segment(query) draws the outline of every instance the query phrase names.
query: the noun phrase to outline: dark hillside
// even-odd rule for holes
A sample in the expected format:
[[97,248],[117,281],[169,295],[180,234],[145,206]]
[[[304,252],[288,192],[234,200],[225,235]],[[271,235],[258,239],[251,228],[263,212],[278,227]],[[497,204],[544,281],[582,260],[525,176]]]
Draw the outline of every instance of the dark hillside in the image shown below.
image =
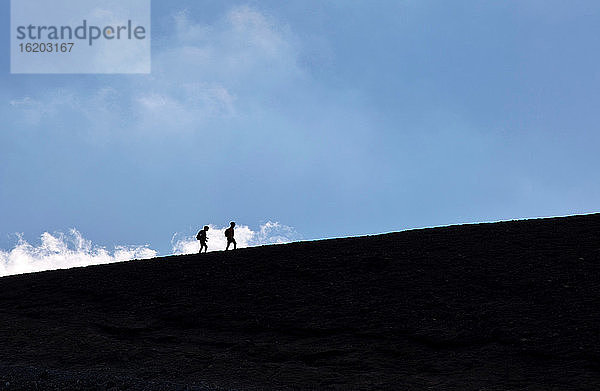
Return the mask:
[[597,390],[600,383],[600,214],[592,215],[423,229],[375,236],[296,243],[198,255],[180,256],[0,278],[0,389],[187,389],[280,389],[382,389],[497,390]]

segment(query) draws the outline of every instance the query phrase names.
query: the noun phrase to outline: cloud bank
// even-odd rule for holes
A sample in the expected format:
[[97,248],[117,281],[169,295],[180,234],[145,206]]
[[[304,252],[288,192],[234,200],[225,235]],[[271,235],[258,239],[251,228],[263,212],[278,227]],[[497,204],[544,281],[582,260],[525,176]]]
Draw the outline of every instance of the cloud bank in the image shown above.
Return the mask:
[[20,236],[17,245],[10,251],[0,250],[0,276],[74,267],[102,264],[155,257],[158,253],[147,246],[116,246],[111,252],[102,246],[93,245],[91,241],[84,238],[82,234],[74,228],[67,233],[58,233],[52,234],[45,231],[41,236],[41,245],[33,246]]
[[[94,244],[74,228],[67,233],[58,232],[53,234],[45,232],[41,235],[40,244],[36,246],[29,243],[20,235],[17,243],[12,250],[0,250],[0,277],[9,275],[102,264],[127,261],[135,259],[147,259],[159,256],[158,252],[147,245],[139,246],[115,246],[111,252],[104,247]],[[294,228],[275,222],[268,221],[255,231],[244,225],[237,226],[235,233],[238,248],[270,244],[284,243],[301,238]],[[199,245],[194,235],[190,236],[175,234],[172,239],[173,254],[183,254],[198,253]],[[225,250],[226,240],[223,232],[225,228],[209,225],[209,251]]]

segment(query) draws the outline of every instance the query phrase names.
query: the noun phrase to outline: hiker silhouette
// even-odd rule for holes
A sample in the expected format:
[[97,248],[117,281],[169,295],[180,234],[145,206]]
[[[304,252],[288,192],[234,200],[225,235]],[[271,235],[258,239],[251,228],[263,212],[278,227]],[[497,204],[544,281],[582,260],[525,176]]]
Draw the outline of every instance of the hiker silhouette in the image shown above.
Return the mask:
[[205,249],[205,252],[207,252],[207,248],[208,248],[206,243],[208,239],[207,236],[207,232],[210,228],[208,226],[204,226],[202,230],[199,231],[196,237],[200,242],[200,248],[199,253],[201,253],[203,248]]
[[231,243],[233,243],[233,249],[236,249],[236,242],[234,238],[234,232],[235,222],[230,222],[230,227],[225,230],[225,236],[227,239],[227,245],[225,250],[228,250]]

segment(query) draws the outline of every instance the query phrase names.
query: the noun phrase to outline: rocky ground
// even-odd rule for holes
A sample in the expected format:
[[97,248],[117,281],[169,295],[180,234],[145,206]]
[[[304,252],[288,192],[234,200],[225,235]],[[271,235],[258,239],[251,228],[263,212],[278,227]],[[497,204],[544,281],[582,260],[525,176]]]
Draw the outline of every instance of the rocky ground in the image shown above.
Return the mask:
[[560,218],[445,227],[363,237],[297,243],[164,258],[0,278],[0,390],[240,390],[275,389],[544,390],[597,390],[600,384],[600,214]]

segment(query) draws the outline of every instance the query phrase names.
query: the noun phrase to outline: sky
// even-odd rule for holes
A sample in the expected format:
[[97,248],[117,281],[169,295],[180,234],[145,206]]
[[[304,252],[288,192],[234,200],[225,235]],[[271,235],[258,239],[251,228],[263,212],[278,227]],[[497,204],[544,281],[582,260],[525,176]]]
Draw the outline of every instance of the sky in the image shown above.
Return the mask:
[[[593,1],[516,0],[512,1],[290,1],[152,1],[152,57],[151,74],[11,75],[9,55],[0,57],[0,257],[7,270],[38,270],[16,267],[14,263],[45,263],[50,256],[69,254],[83,264],[192,251],[196,231],[210,223],[209,239],[222,242],[220,231],[233,219],[241,227],[246,245],[379,233],[429,226],[598,212],[600,186],[596,170],[600,165],[598,120],[600,116],[600,3]],[[10,53],[10,2],[0,2],[0,20],[5,30],[0,39],[0,51]]]

